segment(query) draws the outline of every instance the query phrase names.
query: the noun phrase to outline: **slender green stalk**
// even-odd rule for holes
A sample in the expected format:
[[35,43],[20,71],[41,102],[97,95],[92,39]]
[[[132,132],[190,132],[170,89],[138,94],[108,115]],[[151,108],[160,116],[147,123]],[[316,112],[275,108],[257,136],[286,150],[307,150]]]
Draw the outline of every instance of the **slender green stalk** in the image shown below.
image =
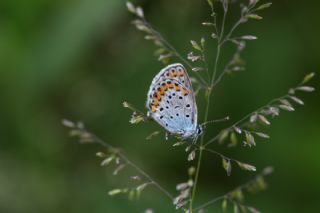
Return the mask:
[[[221,42],[223,39],[224,30],[226,17],[228,8],[226,7],[224,11],[223,19],[222,21],[221,32],[218,36],[218,40],[217,49],[215,60],[212,77],[211,79],[210,86],[211,87],[207,88],[208,92],[207,97],[207,101],[204,120],[205,123],[208,119],[209,112],[210,106],[210,102],[212,91],[212,87],[215,81],[215,77],[218,69],[218,67],[221,51]],[[196,171],[192,193],[189,208],[189,212],[192,213],[193,209],[193,202],[194,202],[197,189],[197,187],[199,176],[201,164],[203,152],[203,146],[205,134],[205,132],[204,132],[201,137],[200,141],[200,145],[198,161],[197,164]]]
[[270,101],[270,102],[263,106],[249,113],[243,117],[238,121],[233,124],[229,127],[223,130],[218,134],[203,145],[205,147],[206,147],[210,144],[217,140],[219,140],[218,139],[222,131],[233,129],[232,128],[241,124],[252,115],[260,111],[261,110],[270,106],[274,103],[279,101],[280,100],[289,97],[289,95],[287,94],[277,98],[276,98]]
[[[201,164],[202,157],[203,151],[202,146],[204,142],[204,136],[205,134],[203,133],[200,140],[200,144],[199,155],[197,164],[196,171],[193,188],[192,189],[192,193],[189,208],[189,212],[192,213],[193,205],[197,188],[198,178],[199,180],[199,175]],[[206,107],[204,120],[207,121],[209,113],[210,103],[210,98],[209,99],[208,97]],[[208,96],[209,97],[210,97],[211,93],[211,91],[210,89]]]
[[[122,153],[119,151],[117,151],[117,155],[121,158],[129,165],[132,167],[144,177],[148,180],[149,180],[150,184],[152,184],[172,201],[174,197],[174,196],[165,189],[156,181],[148,174],[134,163],[126,156]],[[107,143],[103,140],[92,133],[91,132],[87,132],[91,135],[95,142],[109,149],[117,150],[116,149],[116,148],[111,145]]]
[[206,59],[204,46],[202,50],[201,51],[201,55],[203,60],[203,64],[204,63],[207,76],[208,79],[210,79],[209,68],[209,67]]
[[220,54],[221,49],[223,40],[225,24],[228,8],[228,6],[227,6],[224,11],[222,22],[221,29],[221,31],[218,37],[217,53],[216,56],[214,68],[211,80],[211,87],[213,86],[215,81],[215,77],[217,72],[218,65]]
[[[217,65],[219,61],[221,49],[221,46],[218,42],[217,48],[217,52],[216,56],[214,69],[213,74],[211,80],[211,88],[214,84],[215,78],[217,70]],[[210,98],[210,96],[207,97]]]
[[194,211],[196,211],[204,208],[217,202],[218,201],[226,198],[235,191],[238,190],[246,189],[247,188],[260,177],[265,177],[271,174],[272,172],[272,167],[266,167],[266,168],[261,171],[263,172],[261,172],[252,179],[251,179],[245,183],[241,185],[240,185],[226,193],[225,194],[218,197],[213,198],[212,200],[208,201],[205,203],[195,208]]
[[214,154],[219,156],[224,159],[225,159],[235,162],[240,162],[240,161],[233,158],[231,158],[212,149],[207,149],[209,148],[202,147],[202,149],[206,151]]
[[243,23],[242,17],[243,19],[242,15],[241,17],[233,26],[229,32],[225,37],[221,43],[222,44],[223,44],[229,40],[235,30],[239,25]]
[[[142,20],[147,27],[151,30],[153,35],[154,35],[164,44],[166,49],[168,50],[175,56],[181,60],[191,69],[193,68],[193,66],[171,45],[159,32],[154,29],[153,28],[147,21],[147,20],[143,18]],[[203,80],[203,78],[199,73],[195,72],[200,82],[206,86],[208,84],[204,78]]]
[[[200,142],[199,156],[198,158],[194,183],[193,187],[192,192],[189,209],[189,212],[192,213],[193,203],[195,198],[197,187],[199,176],[201,164],[202,156],[203,152],[203,148],[202,148],[204,141],[205,132],[204,132],[201,137]],[[210,99],[212,91],[210,86],[208,93],[207,100],[207,102],[205,112],[204,122],[206,122],[208,119],[209,112],[210,106]],[[217,69],[218,63],[220,55],[220,48],[218,44],[218,47],[215,61],[214,70],[215,72]]]

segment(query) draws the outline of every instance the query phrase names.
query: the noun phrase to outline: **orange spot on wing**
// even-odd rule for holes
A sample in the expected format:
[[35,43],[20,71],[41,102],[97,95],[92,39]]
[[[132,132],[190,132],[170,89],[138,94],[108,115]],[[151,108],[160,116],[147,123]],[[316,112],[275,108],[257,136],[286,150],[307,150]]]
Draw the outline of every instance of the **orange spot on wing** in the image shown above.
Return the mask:
[[158,105],[158,101],[159,102],[157,98],[153,98],[152,100],[154,101],[152,101],[153,105]]
[[188,91],[184,89],[182,92],[184,95],[188,95],[189,92]]
[[174,88],[174,85],[172,84],[167,84],[167,87],[170,88]]
[[175,69],[171,69],[169,74],[171,78],[172,77],[177,77],[178,73]]
[[157,96],[156,97],[159,102],[161,99],[161,92],[157,91],[159,92],[156,92]]
[[157,106],[152,105],[151,107],[151,111],[154,112],[157,110]]
[[180,86],[175,86],[176,91],[180,91],[181,90]]
[[158,90],[161,96],[162,95],[165,93],[166,87],[167,86],[163,86],[159,87],[159,90]]

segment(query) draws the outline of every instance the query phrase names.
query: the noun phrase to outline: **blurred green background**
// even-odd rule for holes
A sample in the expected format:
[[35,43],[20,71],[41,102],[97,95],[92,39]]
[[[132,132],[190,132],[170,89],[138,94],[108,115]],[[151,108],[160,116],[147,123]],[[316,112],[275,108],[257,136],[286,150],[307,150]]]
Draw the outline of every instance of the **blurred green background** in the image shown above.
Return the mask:
[[[142,212],[149,207],[158,212],[174,212],[174,208],[162,194],[151,188],[146,189],[139,202],[128,202],[126,196],[110,197],[106,193],[113,188],[129,186],[133,184],[127,177],[136,174],[128,169],[115,178],[112,174],[112,169],[99,166],[100,160],[95,157],[95,152],[104,150],[97,145],[80,145],[67,136],[67,130],[61,126],[61,118],[83,121],[89,129],[110,143],[123,149],[127,155],[173,193],[175,184],[186,180],[186,169],[192,164],[186,162],[186,154],[181,148],[172,149],[173,141],[165,142],[162,136],[146,142],[145,137],[158,128],[155,124],[130,125],[128,119],[131,113],[121,106],[124,99],[143,109],[148,88],[152,78],[163,66],[153,55],[154,47],[151,43],[144,41],[142,33],[136,31],[130,22],[133,17],[126,11],[125,2],[117,0],[80,0],[56,1],[31,0],[27,1],[5,0],[0,2],[0,126],[0,212],[10,213],[19,212],[84,212]],[[248,62],[246,71],[234,77],[224,79],[214,93],[214,103],[210,112],[213,119],[228,115],[235,121],[273,98],[285,94],[288,88],[295,85],[308,72],[319,73],[320,59],[319,1],[275,1],[271,9],[259,13],[265,18],[261,21],[252,21],[240,28],[237,34],[252,34],[258,36],[258,40],[248,44],[243,56]],[[305,107],[298,106],[295,113],[282,113],[266,131],[273,137],[267,142],[259,139],[257,147],[250,149],[239,147],[230,150],[216,145],[212,147],[238,159],[256,165],[259,170],[268,165],[274,166],[275,172],[268,180],[269,190],[247,198],[246,203],[264,212],[319,212],[320,170],[320,124],[319,74],[311,84],[319,89],[313,94],[303,94]],[[143,6],[148,19],[161,33],[185,55],[190,51],[189,39],[209,38],[209,31],[198,24],[209,19],[209,11],[205,1],[164,0],[160,1],[139,0],[135,2]],[[235,168],[232,177],[227,177],[221,166],[220,158],[206,155],[201,173],[198,203],[221,194],[251,178],[253,174]],[[234,5],[230,14],[228,24],[238,16],[238,6]],[[214,125],[211,135],[219,129],[232,123]],[[219,212],[220,203],[208,208],[209,212]],[[200,115],[204,109],[200,101],[199,107]]]

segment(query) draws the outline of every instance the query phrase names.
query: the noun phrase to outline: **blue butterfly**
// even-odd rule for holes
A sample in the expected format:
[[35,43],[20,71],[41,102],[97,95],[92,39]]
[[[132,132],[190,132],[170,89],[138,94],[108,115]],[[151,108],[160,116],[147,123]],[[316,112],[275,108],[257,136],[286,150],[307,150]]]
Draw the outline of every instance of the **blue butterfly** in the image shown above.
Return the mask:
[[202,130],[201,126],[197,123],[197,109],[195,97],[188,74],[182,64],[176,63],[167,66],[160,71],[153,79],[149,89],[146,105],[149,110],[147,115],[150,117],[162,126],[168,133],[179,136],[183,139],[191,138],[195,141],[197,137],[201,134]]

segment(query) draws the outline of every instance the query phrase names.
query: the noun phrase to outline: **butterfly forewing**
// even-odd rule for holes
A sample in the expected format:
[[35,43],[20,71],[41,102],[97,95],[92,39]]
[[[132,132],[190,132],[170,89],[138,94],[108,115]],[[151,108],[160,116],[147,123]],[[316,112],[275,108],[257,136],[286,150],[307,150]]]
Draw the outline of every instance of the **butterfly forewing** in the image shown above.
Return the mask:
[[171,133],[181,135],[190,135],[194,133],[197,125],[197,111],[194,94],[192,89],[190,80],[184,68],[181,64],[172,64],[161,70],[157,76],[153,80],[148,93],[147,106],[149,109],[150,116],[168,131]]

